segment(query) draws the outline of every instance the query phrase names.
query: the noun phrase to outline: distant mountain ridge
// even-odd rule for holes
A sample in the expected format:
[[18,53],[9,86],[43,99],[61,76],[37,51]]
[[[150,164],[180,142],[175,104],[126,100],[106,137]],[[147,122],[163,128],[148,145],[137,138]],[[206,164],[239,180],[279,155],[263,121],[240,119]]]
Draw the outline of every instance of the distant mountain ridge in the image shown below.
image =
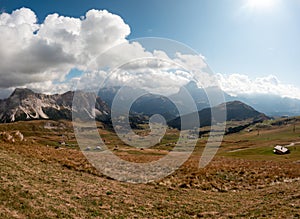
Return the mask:
[[[218,103],[210,109],[209,103],[206,93],[208,89],[212,96],[219,91],[214,88],[203,89],[198,87],[194,82],[190,82],[179,90],[179,92],[170,96],[170,98],[190,110],[190,106],[181,100],[184,96],[184,89],[189,92],[195,103],[197,108],[194,112],[200,115],[202,124],[207,124],[204,117],[210,118],[209,113],[210,110],[215,110],[221,107],[224,102],[228,102],[229,109],[228,120],[235,119],[242,119],[243,112],[246,112],[246,119],[250,117],[254,118],[259,115],[267,116],[265,114],[273,116],[280,112],[288,115],[293,114],[297,115],[298,109],[300,112],[300,100],[285,98],[280,98],[268,95],[255,97],[251,96],[247,96],[233,97],[224,92],[222,94],[224,97],[224,101]],[[63,119],[72,120],[72,107],[74,92],[70,91],[62,94],[57,94],[49,95],[36,93],[29,89],[23,88],[17,88],[9,97],[0,101],[0,122],[12,122],[21,120],[44,119],[49,119],[56,120]],[[131,118],[137,118],[138,122],[154,114],[160,114],[164,116],[167,121],[174,124],[179,115],[178,110],[168,97],[148,93],[137,99],[130,108]],[[110,111],[112,103],[120,87],[107,87],[99,90],[98,96],[92,93],[78,92],[81,97],[82,103],[76,104],[78,106],[84,106],[74,110],[88,117],[94,117],[101,121],[110,122]],[[137,89],[128,87],[129,93],[134,93],[142,91]],[[239,113],[233,113],[235,107],[240,110]],[[96,99],[96,106],[92,106]],[[183,115],[192,113],[187,111],[189,113],[183,113]],[[250,112],[255,114],[250,116]]]
[[[300,115],[300,100],[291,98],[283,97],[276,95],[269,94],[245,95],[241,95],[233,96],[223,91],[218,88],[212,87],[204,89],[198,87],[194,82],[190,82],[182,87],[179,92],[174,94],[170,96],[173,100],[180,100],[184,99],[183,97],[184,89],[189,92],[195,103],[197,107],[198,111],[206,108],[213,107],[224,102],[240,101],[269,116],[281,116],[285,115],[292,116]],[[147,112],[149,115],[149,111],[157,113],[164,115],[167,115],[167,120],[172,120],[178,116],[178,112],[174,104],[170,103],[167,97],[162,96],[158,95],[148,95],[138,99],[133,105],[131,109],[138,113]],[[110,106],[114,98],[120,87],[109,87],[100,89],[99,96]],[[223,95],[223,100],[215,103],[215,105],[211,106],[207,96],[207,91],[210,95],[210,98],[213,98],[218,95]],[[151,106],[148,105],[151,101]],[[221,100],[222,98],[217,98]]]
[[[141,114],[149,116],[156,114],[160,114],[164,116],[166,120],[170,120],[176,118],[179,114],[177,109],[175,105],[170,100],[170,99],[164,96],[155,94],[151,94],[146,92],[141,89],[132,88],[127,86],[126,89],[122,95],[126,96],[121,99],[126,99],[126,98],[130,101],[131,98],[125,97],[132,94],[141,93],[146,93],[137,99],[132,105],[130,111],[135,114]],[[112,107],[113,101],[121,87],[115,86],[117,87],[106,87],[99,90],[98,95],[107,103],[110,108]],[[118,106],[121,107],[123,106]]]
[[257,110],[263,112],[269,116],[281,116],[285,115],[290,116],[296,116],[300,115],[300,100],[286,97],[281,97],[277,95],[269,94],[257,94],[249,95],[243,94],[245,95],[239,95],[235,97],[228,98],[227,101],[230,100],[239,100],[251,106]]
[[[156,114],[160,114],[164,116],[167,121],[174,119],[179,116],[179,112],[176,106],[176,104],[181,107],[181,114],[187,114],[191,113],[192,107],[186,97],[188,92],[192,100],[196,107],[195,112],[211,106],[206,93],[208,90],[212,99],[218,95],[223,95],[219,88],[214,87],[210,88],[206,90],[198,88],[195,82],[192,81],[185,85],[186,86],[181,87],[179,91],[169,96],[163,96],[163,95],[147,93],[147,92],[139,88],[125,87],[126,93],[125,95],[129,95],[139,93],[146,93],[135,100],[130,109],[132,113],[142,114],[150,116]],[[113,101],[122,87],[116,86],[114,87],[104,87],[99,90],[98,94],[111,108]],[[216,102],[216,104],[220,104],[226,101],[224,97],[222,100],[218,97],[219,102]],[[124,96],[123,99],[127,99]],[[124,90],[124,86],[123,88],[122,93]]]
[[[195,127],[202,127],[213,125],[218,123],[222,123],[228,121],[237,121],[250,120],[250,122],[260,122],[269,119],[266,115],[256,110],[250,106],[246,104],[239,101],[234,101],[230,102],[227,102],[211,108],[206,108],[194,113],[190,114],[184,115],[168,122],[168,125],[174,128],[181,129],[191,129]],[[194,122],[195,114],[198,114],[200,122],[200,126],[197,123],[195,120]],[[188,125],[187,127],[181,127],[181,120],[185,120]]]
[[205,108],[210,107],[209,102],[206,95],[206,91],[208,91],[212,97],[215,95],[216,91],[221,92],[224,98],[224,102],[240,101],[269,116],[284,116],[282,115],[295,116],[300,115],[300,100],[298,99],[290,98],[272,94],[239,94],[235,96],[230,95],[227,93],[219,89],[215,89],[214,87],[204,89],[196,86],[194,82],[190,82],[185,86],[195,101],[199,111]]

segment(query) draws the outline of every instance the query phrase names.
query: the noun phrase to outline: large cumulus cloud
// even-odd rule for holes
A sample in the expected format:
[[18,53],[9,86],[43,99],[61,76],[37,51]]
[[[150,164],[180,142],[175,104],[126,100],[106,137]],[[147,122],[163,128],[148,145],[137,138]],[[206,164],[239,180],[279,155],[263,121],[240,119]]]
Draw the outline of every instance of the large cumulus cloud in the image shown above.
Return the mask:
[[57,14],[52,14],[47,16],[42,24],[38,24],[36,14],[31,10],[26,8],[22,8],[14,11],[11,14],[5,13],[0,14],[0,48],[0,87],[4,88],[16,86],[22,86],[29,83],[58,80],[62,81],[72,68],[76,67],[80,68],[100,53],[113,46],[126,41],[126,37],[130,34],[130,27],[117,15],[112,14],[106,11],[91,10],[86,13],[85,17],[79,18],[64,17]]
[[[130,34],[130,28],[123,20],[120,16],[110,13],[105,10],[90,10],[82,17],[78,18],[61,16],[56,13],[48,15],[42,23],[39,23],[35,14],[32,10],[26,8],[22,8],[12,12],[11,14],[3,13],[0,16],[0,44],[1,48],[0,53],[0,88],[3,95],[8,93],[3,91],[8,87],[10,91],[13,87],[28,87],[40,92],[53,93],[62,92],[72,89],[77,79],[65,80],[70,71],[75,68],[85,71],[93,72],[81,81],[87,81],[84,85],[89,87],[93,84],[97,85],[102,80],[108,76],[108,72],[101,71],[120,63],[126,63],[123,68],[127,73],[123,74],[124,78],[118,77],[120,83],[127,79],[131,78],[130,73],[143,72],[144,76],[141,80],[151,87],[155,87],[159,85],[155,84],[147,84],[150,81],[165,85],[171,83],[167,76],[170,69],[175,70],[176,76],[172,75],[174,84],[183,85],[190,76],[182,71],[174,62],[180,65],[186,65],[193,68],[205,68],[206,66],[202,56],[196,54],[190,55],[178,53],[171,59],[165,51],[155,50],[151,52],[147,51],[139,42],[129,42],[126,37]],[[140,60],[131,63],[132,60]],[[104,52],[106,56],[101,56]]]

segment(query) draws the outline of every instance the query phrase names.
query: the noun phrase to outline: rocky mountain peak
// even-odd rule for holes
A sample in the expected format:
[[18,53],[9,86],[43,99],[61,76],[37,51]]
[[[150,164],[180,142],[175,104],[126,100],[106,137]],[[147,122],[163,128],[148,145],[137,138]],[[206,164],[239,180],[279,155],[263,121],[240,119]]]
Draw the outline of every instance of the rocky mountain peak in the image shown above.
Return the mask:
[[[57,120],[61,119],[72,120],[72,107],[74,92],[70,91],[63,94],[46,95],[44,94],[36,93],[29,89],[25,88],[18,88],[6,99],[0,101],[0,122],[12,122],[21,120],[44,119],[48,119]],[[84,93],[81,98],[82,103],[84,103],[80,109],[77,109],[78,113],[86,114],[87,113],[89,117],[96,116],[91,113],[95,107],[95,100],[93,103],[93,95],[90,93]],[[102,115],[108,115],[108,108],[106,104],[101,100],[97,98],[96,104],[96,108],[98,113]],[[107,119],[106,117],[102,116],[103,119]]]
[[26,97],[30,95],[35,95],[35,93],[31,90],[27,88],[16,88],[10,96],[10,98],[13,97],[17,96],[20,97]]

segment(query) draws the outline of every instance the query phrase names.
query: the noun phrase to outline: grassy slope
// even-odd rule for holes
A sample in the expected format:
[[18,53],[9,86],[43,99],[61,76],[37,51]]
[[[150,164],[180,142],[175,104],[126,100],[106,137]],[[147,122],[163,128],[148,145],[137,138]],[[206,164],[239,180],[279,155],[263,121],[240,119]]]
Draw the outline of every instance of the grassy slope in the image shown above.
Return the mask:
[[[54,137],[62,131],[38,129],[37,122],[27,123],[26,129],[23,124],[0,126],[0,130],[22,128],[27,130],[27,138],[32,140],[32,134],[36,133],[37,141],[18,144],[9,144],[2,142],[0,148],[0,218],[101,218],[105,217],[126,218],[151,218],[155,217],[168,218],[204,217],[211,218],[257,218],[261,217],[272,218],[299,218],[300,206],[300,164],[294,161],[300,160],[299,147],[289,155],[281,156],[274,155],[269,151],[275,143],[288,143],[298,141],[299,133],[292,133],[290,125],[269,130],[261,131],[260,136],[255,133],[244,133],[226,136],[219,154],[206,169],[197,169],[198,155],[206,140],[199,141],[197,149],[195,153],[188,162],[174,174],[162,180],[148,184],[129,184],[108,179],[97,172],[85,159],[78,149],[48,147],[39,142],[46,138],[57,140],[61,137]],[[128,153],[122,147],[117,154],[128,160],[151,160],[154,156],[158,156],[161,151],[155,155],[151,152],[130,149]],[[114,145],[117,141],[113,134],[103,131]],[[244,151],[228,152],[239,148],[248,148]],[[175,136],[174,131],[170,131],[170,135]]]
[[172,218],[198,216],[217,217],[257,217],[262,216],[278,218],[299,217],[300,204],[299,181],[295,181],[291,183],[282,183],[257,189],[223,192],[206,191],[194,188],[171,188],[163,185],[159,186],[154,184],[144,185],[136,185],[118,182],[84,172],[68,168],[64,163],[57,162],[50,159],[43,159],[19,152],[2,145],[0,151],[1,188],[0,193],[0,218],[67,218],[114,217],[118,218],[127,217],[168,217]]
[[[295,130],[297,131],[293,132],[293,125],[286,125],[278,127],[274,127],[260,130],[259,136],[257,130],[250,133],[244,132],[227,136],[226,136],[225,140],[222,145],[224,147],[220,150],[220,154],[227,156],[237,157],[250,159],[271,160],[276,160],[295,161],[300,160],[300,124],[298,123]],[[292,143],[299,143],[294,145],[296,146],[289,147],[291,154],[286,155],[282,156],[277,156],[272,153],[273,146],[280,145],[284,146]]]

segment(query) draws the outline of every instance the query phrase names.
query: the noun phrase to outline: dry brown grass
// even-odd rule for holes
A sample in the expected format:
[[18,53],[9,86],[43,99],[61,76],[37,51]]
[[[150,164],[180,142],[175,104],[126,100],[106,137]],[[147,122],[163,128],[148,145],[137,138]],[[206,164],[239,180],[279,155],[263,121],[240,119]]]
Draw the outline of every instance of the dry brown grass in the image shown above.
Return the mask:
[[[200,141],[194,154],[178,171],[162,180],[146,184],[132,184],[116,181],[108,178],[97,172],[87,161],[80,150],[64,147],[58,148],[28,141],[21,144],[10,144],[2,142],[0,146],[0,218],[194,218],[200,217],[209,218],[300,218],[300,165],[297,161],[300,157],[294,155],[277,157],[273,160],[270,154],[262,154],[266,159],[251,157],[238,153],[228,153],[228,150],[244,147],[249,147],[249,140],[262,143],[265,148],[272,135],[266,135],[260,139],[255,138],[254,134],[245,133],[226,137],[219,155],[204,169],[198,169],[199,156],[205,140]],[[156,160],[168,152],[162,148],[158,151],[153,150],[136,150],[124,146],[114,153],[125,159],[137,162]],[[46,130],[40,130],[39,139],[46,135]],[[296,140],[297,135],[288,137],[290,141]],[[258,153],[260,149],[259,145],[254,145],[254,149]],[[107,132],[107,139],[114,135]],[[29,131],[26,138],[31,138]],[[288,143],[288,138],[282,140]]]

